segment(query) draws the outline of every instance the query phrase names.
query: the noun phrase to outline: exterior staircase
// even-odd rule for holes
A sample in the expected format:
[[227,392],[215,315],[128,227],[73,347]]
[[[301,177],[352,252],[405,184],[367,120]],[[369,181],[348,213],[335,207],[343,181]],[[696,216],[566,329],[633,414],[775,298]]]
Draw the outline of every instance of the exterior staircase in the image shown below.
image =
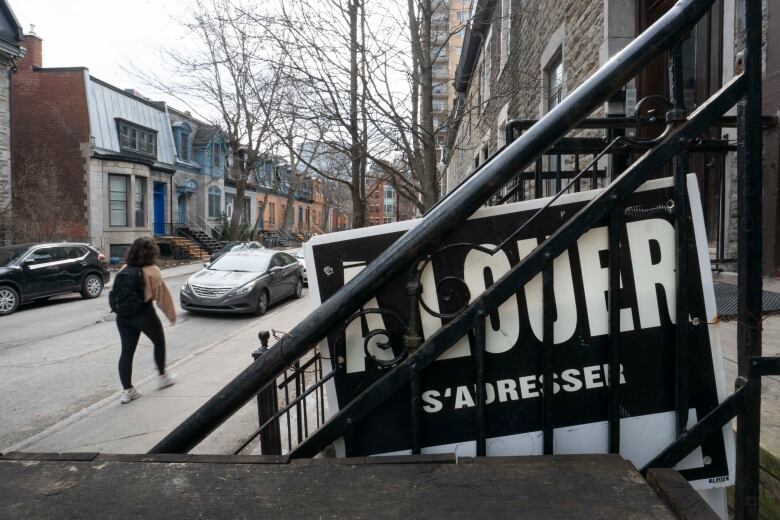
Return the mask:
[[270,230],[263,232],[263,244],[267,247],[277,247],[288,248],[299,247],[303,241],[299,237],[289,234],[281,230]]
[[210,255],[221,249],[223,244],[202,230],[194,227],[180,226],[177,231],[189,239],[197,244]]
[[210,252],[199,244],[199,243],[187,237],[181,236],[173,236],[171,237],[166,237],[171,247],[174,251],[175,256],[185,256],[194,260],[210,260]]

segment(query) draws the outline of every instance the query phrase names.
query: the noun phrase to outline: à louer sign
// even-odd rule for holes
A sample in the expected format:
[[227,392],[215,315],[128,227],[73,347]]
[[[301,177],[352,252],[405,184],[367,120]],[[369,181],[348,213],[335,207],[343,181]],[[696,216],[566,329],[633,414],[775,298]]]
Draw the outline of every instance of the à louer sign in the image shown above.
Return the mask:
[[[665,210],[673,197],[671,179],[650,180],[631,197],[621,215],[620,401],[620,454],[640,468],[675,439],[675,232],[671,212]],[[554,454],[607,453],[608,313],[607,222],[581,235],[574,245],[554,260]],[[422,337],[430,337],[447,319],[500,277],[596,195],[598,190],[565,195],[518,236],[511,236],[548,199],[540,199],[481,209],[447,238],[445,244],[471,244],[479,247],[454,246],[443,249],[425,268],[421,279],[423,290],[418,306]],[[542,454],[542,279],[538,274],[486,319],[485,399],[488,456]],[[327,386],[329,412],[337,411],[387,371],[381,365],[402,352],[401,335],[411,312],[404,277],[384,287],[363,307],[366,311],[320,345],[326,358],[341,360],[344,368]],[[689,278],[685,281],[689,304],[689,426],[697,422],[727,396],[719,342],[714,295],[702,209],[695,175],[687,178],[689,242],[688,252]],[[466,335],[421,373],[421,430],[423,453],[453,453],[472,457],[476,451],[475,380],[471,339]],[[305,250],[314,305],[328,299],[418,221],[406,221],[314,237]],[[408,388],[389,399],[359,423],[336,446],[341,455],[352,456],[411,453],[410,393]],[[728,424],[720,436],[714,436],[676,466],[696,488],[722,487],[733,482],[734,441]]]

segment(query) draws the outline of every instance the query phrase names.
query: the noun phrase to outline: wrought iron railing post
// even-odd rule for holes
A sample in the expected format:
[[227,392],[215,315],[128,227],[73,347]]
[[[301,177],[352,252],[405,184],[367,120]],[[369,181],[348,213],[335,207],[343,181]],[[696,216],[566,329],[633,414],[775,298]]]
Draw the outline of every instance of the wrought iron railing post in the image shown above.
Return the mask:
[[485,343],[486,339],[485,322],[486,318],[478,321],[473,333],[474,338],[475,370],[475,395],[476,403],[475,407],[476,417],[476,456],[486,456],[486,408],[485,375]]
[[[689,401],[688,332],[688,307],[687,294],[688,266],[688,239],[686,181],[686,175],[689,169],[687,151],[675,155],[673,166],[675,211],[674,216],[676,261],[675,278],[676,282],[675,341],[676,360],[675,383],[676,434],[681,435],[687,430]],[[678,43],[672,50],[669,66],[671,109],[666,116],[668,123],[672,122],[678,124],[685,121],[686,113],[684,102],[682,43]]]
[[555,318],[554,307],[554,294],[553,259],[551,255],[546,255],[547,264],[542,273],[543,297],[543,339],[542,343],[543,383],[543,454],[552,455],[554,451],[553,390],[553,369],[554,359],[553,355],[554,345],[554,322]]
[[737,520],[754,520],[758,518],[759,482],[759,453],[761,397],[761,378],[750,370],[750,357],[761,356],[762,268],[762,151],[761,118],[762,3],[755,0],[738,0],[736,7],[736,29],[745,33],[745,47],[741,59],[744,72],[746,92],[738,104],[738,323],[738,376],[744,382],[745,405],[737,420],[737,457],[735,498]]
[[620,344],[619,340],[620,330],[620,267],[619,263],[620,255],[620,210],[618,206],[609,216],[608,231],[608,303],[608,327],[608,363],[609,367],[608,376],[608,444],[610,453],[620,453],[620,425],[619,402],[620,366]]
[[[405,353],[410,356],[419,348],[423,340],[420,329],[419,310],[419,299],[422,291],[422,287],[420,279],[421,273],[419,266],[414,266],[411,270],[409,279],[406,286],[410,314],[408,324],[403,337]],[[412,377],[410,384],[410,414],[412,454],[420,454],[422,449],[421,426],[421,412],[422,408],[421,393],[421,378],[419,372]]]
[[[276,382],[274,381],[269,385],[257,394],[257,401],[259,424],[261,427],[278,412],[278,404]],[[263,455],[281,455],[281,438],[279,421],[276,419],[262,429],[260,433],[261,450]],[[268,331],[264,330],[259,332],[258,337],[262,345],[251,353],[255,362],[261,357],[268,352],[268,342],[271,334]]]

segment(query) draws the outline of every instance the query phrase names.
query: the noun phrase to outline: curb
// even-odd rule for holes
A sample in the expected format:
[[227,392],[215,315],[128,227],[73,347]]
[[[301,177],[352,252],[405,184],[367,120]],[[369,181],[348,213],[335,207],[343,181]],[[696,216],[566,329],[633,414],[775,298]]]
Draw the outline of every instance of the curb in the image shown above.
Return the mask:
[[[0,454],[20,451],[62,430],[83,418],[104,408],[110,404],[116,402],[119,392],[112,392],[110,395],[65,418],[32,436],[0,450]],[[213,342],[179,359],[165,368],[172,369],[188,362],[200,355],[204,352],[236,337],[256,325],[255,320],[261,318],[255,318],[252,322],[240,328],[232,334],[218,341]],[[137,381],[135,386],[139,387],[155,379],[158,375],[152,374]],[[265,313],[262,318],[266,318],[274,312]]]

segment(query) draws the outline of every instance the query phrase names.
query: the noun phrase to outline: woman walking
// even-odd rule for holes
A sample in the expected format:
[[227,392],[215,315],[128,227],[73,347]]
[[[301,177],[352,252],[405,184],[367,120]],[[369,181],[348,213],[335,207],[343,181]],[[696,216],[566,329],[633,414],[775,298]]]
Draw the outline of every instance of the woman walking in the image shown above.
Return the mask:
[[158,388],[164,388],[175,383],[174,376],[165,372],[165,337],[162,325],[151,302],[154,301],[173,326],[176,322],[176,312],[170,292],[162,278],[161,272],[155,263],[159,256],[159,248],[152,238],[143,237],[135,240],[128,250],[126,256],[126,264],[117,274],[109,300],[112,308],[117,314],[117,326],[121,340],[121,353],[118,366],[120,379],[123,389],[121,396],[121,403],[127,403],[141,395],[132,385],[132,367],[134,354],[142,332],[152,341],[154,347],[154,357],[159,374]]

